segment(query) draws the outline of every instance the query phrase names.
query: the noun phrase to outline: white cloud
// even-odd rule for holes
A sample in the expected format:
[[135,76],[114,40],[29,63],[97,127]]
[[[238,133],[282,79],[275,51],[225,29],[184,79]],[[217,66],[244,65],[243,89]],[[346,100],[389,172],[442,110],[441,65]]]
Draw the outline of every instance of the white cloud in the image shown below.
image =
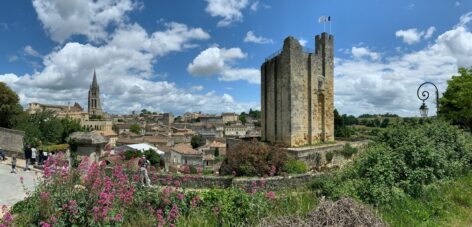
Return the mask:
[[366,56],[370,57],[371,60],[375,61],[380,59],[380,54],[372,51],[367,48],[363,47],[353,47],[351,48],[351,52],[353,56],[353,57],[357,58],[361,58]]
[[19,59],[18,56],[14,55],[12,55],[8,57],[8,62],[14,62],[18,60]]
[[[70,42],[58,47],[42,58],[42,70],[23,75],[7,74],[0,75],[0,81],[6,81],[19,95],[23,105],[29,102],[36,102],[58,104],[64,104],[77,101],[86,108],[87,94],[93,72],[95,68],[101,89],[102,103],[106,111],[113,113],[127,113],[145,108],[158,112],[171,111],[177,114],[189,111],[200,111],[218,113],[225,111],[244,111],[258,106],[257,102],[237,102],[231,95],[211,93],[201,94],[193,94],[190,90],[178,87],[174,82],[161,81],[167,77],[166,73],[156,73],[153,68],[156,58],[196,46],[194,41],[208,39],[209,35],[200,28],[191,28],[184,24],[169,22],[163,29],[149,34],[138,24],[127,25],[123,24],[114,29],[108,38],[97,44],[84,44],[76,42]],[[222,56],[228,59],[244,58],[245,54],[237,49],[230,49]],[[32,54],[34,49],[26,47],[24,51]],[[204,88],[197,85],[196,90]]]
[[415,5],[416,4],[412,3],[410,4],[406,7],[410,10],[414,9]]
[[462,4],[458,1],[457,1],[453,4],[457,7],[461,5]]
[[216,47],[211,47],[201,52],[198,56],[197,55],[194,59],[187,67],[187,71],[193,75],[209,76],[214,75],[218,75],[218,79],[222,81],[228,81],[245,80],[251,83],[256,84],[260,83],[260,75],[259,70],[251,68],[237,68],[233,67],[234,61],[238,59],[243,59],[248,56],[242,52],[240,48],[232,48],[228,49]]
[[218,22],[217,25],[219,27],[223,27],[228,26],[235,22],[242,21],[243,19],[243,15],[241,11],[249,5],[249,0],[206,0],[208,3],[206,10],[212,17],[222,17],[223,19]]
[[410,45],[413,44],[420,42],[422,38],[427,39],[431,38],[436,29],[435,27],[431,26],[425,31],[419,31],[418,29],[414,28],[409,29],[405,30],[399,30],[395,32],[396,37],[398,37],[402,38],[404,42]]
[[192,86],[191,89],[194,91],[202,91],[204,88],[204,86],[200,85],[194,85],[196,86]]
[[258,1],[256,1],[252,3],[250,7],[251,10],[255,12],[259,9],[259,3],[261,2]]
[[23,51],[28,55],[36,57],[42,57],[42,55],[40,54],[29,45],[28,45],[24,47]]
[[437,29],[433,26],[432,26],[428,28],[426,32],[425,31],[424,39],[428,39],[432,37],[433,34],[436,30]]
[[252,31],[248,31],[246,34],[245,39],[244,37],[244,42],[250,42],[260,44],[266,44],[273,43],[275,42],[271,39],[260,36],[256,36],[254,32]]
[[305,39],[301,38],[298,40],[301,46],[304,46],[309,42]]
[[197,45],[190,43],[191,40],[206,40],[210,38],[210,35],[201,28],[188,28],[188,26],[184,24],[173,22],[165,24],[166,31],[157,31],[149,35],[140,25],[136,24],[119,27],[112,36],[110,44],[122,48],[126,48],[136,50],[143,50],[148,51],[155,55],[163,56],[171,52],[175,52],[194,47]]
[[[417,98],[416,93],[418,86],[425,81],[431,81],[438,86],[440,94],[444,91],[451,76],[457,75],[457,67],[470,67],[472,63],[472,35],[469,22],[472,18],[472,12],[461,17],[460,23],[450,30],[443,33],[431,44],[418,51],[406,53],[398,53],[394,56],[385,57],[381,62],[371,58],[360,58],[354,54],[359,52],[352,51],[353,57],[349,59],[335,58],[335,106],[343,113],[358,115],[364,113],[395,113],[405,116],[419,116],[418,108],[422,104]],[[360,56],[367,56],[368,51],[360,51]],[[428,103],[430,108],[434,114],[434,103]]]
[[68,38],[73,35],[85,35],[89,40],[96,41],[104,40],[107,36],[107,26],[111,24],[119,24],[126,20],[126,13],[134,9],[137,5],[130,0],[112,0],[94,1],[72,0],[65,1],[61,0],[33,0],[33,5],[44,28],[54,41],[63,43]]
[[7,30],[9,27],[7,23],[1,22],[0,23],[0,29],[3,30]]

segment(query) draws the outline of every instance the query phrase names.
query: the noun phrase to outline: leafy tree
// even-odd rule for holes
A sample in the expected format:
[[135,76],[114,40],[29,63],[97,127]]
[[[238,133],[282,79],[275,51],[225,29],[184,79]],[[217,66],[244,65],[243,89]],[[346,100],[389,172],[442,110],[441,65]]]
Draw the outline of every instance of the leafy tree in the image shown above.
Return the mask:
[[192,136],[191,141],[192,148],[196,148],[202,146],[206,143],[205,139],[200,135],[199,134],[197,135]]
[[4,82],[0,82],[0,127],[10,128],[13,126],[12,121],[13,116],[20,114],[22,112],[22,108],[20,104],[19,103],[19,99],[17,94],[7,86]]
[[61,123],[63,127],[63,131],[62,135],[61,142],[65,143],[70,134],[74,133],[72,132],[82,131],[82,128],[79,121],[68,117],[66,118],[61,119]]
[[448,86],[445,92],[440,100],[440,104],[439,115],[451,121],[455,124],[460,125],[472,131],[472,68],[468,69],[464,68],[460,68],[459,71],[460,75],[451,77],[453,78],[448,81]]
[[64,127],[60,119],[57,118],[52,111],[43,111],[33,114],[23,113],[14,118],[15,129],[25,131],[25,142],[37,146],[43,143],[43,145],[54,144],[60,143],[63,139]]
[[244,124],[247,122],[246,117],[247,117],[247,113],[243,112],[239,115],[239,120]]
[[130,125],[130,128],[129,128],[131,132],[138,134],[140,134],[141,128],[138,124],[134,124]]

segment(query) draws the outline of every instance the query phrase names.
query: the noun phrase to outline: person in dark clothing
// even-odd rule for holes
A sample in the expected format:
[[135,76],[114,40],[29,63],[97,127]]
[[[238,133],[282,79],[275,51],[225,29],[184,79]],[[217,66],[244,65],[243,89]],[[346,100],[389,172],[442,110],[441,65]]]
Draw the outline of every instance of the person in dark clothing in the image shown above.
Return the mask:
[[26,163],[25,165],[25,169],[23,170],[28,171],[30,170],[29,166],[32,155],[31,145],[28,144],[25,149],[24,151],[25,163]]
[[1,147],[0,149],[0,161],[2,161],[6,160],[6,158],[4,150],[3,151]]

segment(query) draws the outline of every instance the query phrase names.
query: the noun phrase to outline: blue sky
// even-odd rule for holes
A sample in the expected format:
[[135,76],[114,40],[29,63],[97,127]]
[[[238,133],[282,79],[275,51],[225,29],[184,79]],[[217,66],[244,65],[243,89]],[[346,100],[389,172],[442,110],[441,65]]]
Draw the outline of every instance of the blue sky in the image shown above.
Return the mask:
[[64,104],[78,102],[86,109],[87,91],[95,68],[101,86],[102,104],[107,112],[126,113],[144,108],[155,111],[181,113],[191,111],[218,113],[229,111],[241,112],[253,108],[259,109],[260,101],[259,67],[267,56],[280,49],[284,38],[290,35],[298,38],[305,47],[313,49],[313,37],[323,31],[323,25],[317,22],[318,16],[327,15],[332,17],[331,32],[335,37],[335,106],[342,113],[352,114],[392,112],[405,116],[416,116],[420,102],[416,97],[416,87],[424,81],[433,81],[443,93],[448,80],[460,66],[472,67],[471,1],[413,0],[386,1],[376,0],[355,1],[279,0],[274,1],[252,0],[238,0],[164,1],[105,0],[96,2],[85,0],[48,0],[18,1],[9,0],[1,2],[0,13],[0,81],[4,81],[19,94],[22,104],[33,102]]

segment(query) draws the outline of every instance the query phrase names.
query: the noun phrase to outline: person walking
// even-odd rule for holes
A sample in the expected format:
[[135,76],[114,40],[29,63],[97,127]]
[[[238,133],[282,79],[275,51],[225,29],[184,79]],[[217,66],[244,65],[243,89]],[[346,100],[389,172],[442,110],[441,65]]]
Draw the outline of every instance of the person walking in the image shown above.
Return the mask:
[[24,171],[28,171],[30,170],[29,166],[31,158],[32,152],[31,147],[32,146],[28,144],[25,149],[24,151],[25,165]]
[[37,151],[35,147],[32,147],[31,150],[32,151],[31,154],[31,162],[33,166],[35,165],[37,156]]
[[149,164],[149,162],[146,158],[144,154],[143,154],[141,159],[139,160],[138,164],[140,167],[140,174],[141,182],[143,187],[146,186],[150,187],[150,180],[147,172],[147,168]]
[[16,175],[16,168],[17,158],[15,152],[12,156],[12,160],[11,163],[12,169],[10,173],[15,173]]

